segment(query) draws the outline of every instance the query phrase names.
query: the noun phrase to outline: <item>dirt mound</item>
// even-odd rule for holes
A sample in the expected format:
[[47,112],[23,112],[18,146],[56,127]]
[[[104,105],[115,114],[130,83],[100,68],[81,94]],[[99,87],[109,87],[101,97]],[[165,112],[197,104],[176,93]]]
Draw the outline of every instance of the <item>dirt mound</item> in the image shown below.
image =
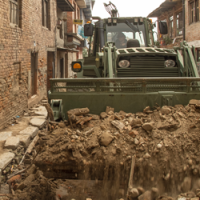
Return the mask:
[[[137,199],[141,200],[146,199],[152,200],[157,199],[171,199],[181,193],[181,197],[191,198],[200,196],[200,181],[199,177],[200,169],[200,155],[199,151],[200,143],[200,119],[199,106],[192,101],[186,106],[178,105],[174,107],[166,106],[152,110],[148,107],[144,109],[144,112],[134,113],[126,113],[122,111],[116,113],[113,108],[108,108],[100,116],[89,114],[89,111],[85,112],[72,112],[68,121],[58,123],[54,122],[49,125],[50,133],[41,135],[39,143],[36,147],[36,151],[39,152],[34,162],[43,172],[42,178],[39,182],[37,178],[20,191],[18,198],[23,199],[22,194],[29,192],[35,196],[28,199],[44,199],[43,196],[49,195],[47,199],[51,199],[51,195],[55,195],[55,188],[59,187],[49,182],[50,178],[54,178],[88,180],[98,180],[103,182],[103,187],[100,199],[114,199],[125,198],[127,190],[129,194],[130,199]],[[136,157],[133,179],[133,185],[129,189],[128,184],[130,173],[131,163],[133,156]],[[36,196],[44,189],[42,196]]]

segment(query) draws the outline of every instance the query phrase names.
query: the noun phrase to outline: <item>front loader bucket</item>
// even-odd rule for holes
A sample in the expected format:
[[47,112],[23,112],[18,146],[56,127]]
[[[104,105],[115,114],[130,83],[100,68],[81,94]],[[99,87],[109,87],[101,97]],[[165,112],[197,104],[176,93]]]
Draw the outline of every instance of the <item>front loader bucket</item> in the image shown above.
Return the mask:
[[124,79],[120,78],[99,78],[81,79],[77,78],[73,79],[50,79],[51,89],[48,94],[49,103],[53,100],[58,99],[62,100],[63,111],[62,116],[67,120],[67,111],[71,109],[88,107],[90,109],[90,113],[95,114],[99,114],[105,111],[107,105],[108,106],[113,107],[117,113],[121,110],[130,113],[141,112],[146,106],[150,106],[152,108],[155,106],[161,106],[165,105],[172,106],[179,104],[187,105],[190,99],[200,99],[200,78],[178,78],[128,78]]

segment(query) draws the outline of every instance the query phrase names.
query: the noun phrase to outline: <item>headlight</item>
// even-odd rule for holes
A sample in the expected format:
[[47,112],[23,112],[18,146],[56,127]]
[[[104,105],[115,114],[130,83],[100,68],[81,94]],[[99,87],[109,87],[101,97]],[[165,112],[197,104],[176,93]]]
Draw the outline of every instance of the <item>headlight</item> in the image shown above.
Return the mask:
[[119,67],[124,68],[128,68],[130,66],[130,62],[127,60],[122,60],[118,63]]
[[174,67],[176,64],[174,60],[166,60],[164,64],[166,68],[167,67]]

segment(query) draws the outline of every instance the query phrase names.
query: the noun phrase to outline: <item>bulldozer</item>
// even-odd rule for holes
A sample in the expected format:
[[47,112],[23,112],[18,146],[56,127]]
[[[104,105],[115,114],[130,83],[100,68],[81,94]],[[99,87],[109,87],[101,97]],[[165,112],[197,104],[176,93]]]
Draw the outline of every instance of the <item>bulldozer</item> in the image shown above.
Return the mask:
[[[120,17],[115,5],[110,2],[109,4],[104,4],[106,9],[111,17],[104,19],[97,17],[92,17],[93,20],[84,25],[84,35],[89,38],[89,47],[88,56],[74,62],[71,65],[73,72],[77,73],[77,78],[66,78],[62,79],[58,78],[54,78],[50,79],[51,88],[48,94],[48,99],[53,111],[55,120],[68,118],[67,111],[71,109],[88,107],[93,114],[98,114],[105,111],[106,106],[114,107],[117,112],[121,110],[128,112],[140,112],[147,106],[153,107],[156,105],[161,106],[165,105],[172,106],[179,104],[185,105],[192,99],[200,99],[200,80],[197,68],[194,47],[188,46],[185,41],[178,46],[172,49],[158,48],[155,43],[154,34],[154,25],[150,19],[143,17]],[[167,23],[163,21],[158,21],[160,34],[164,35],[168,33]]]

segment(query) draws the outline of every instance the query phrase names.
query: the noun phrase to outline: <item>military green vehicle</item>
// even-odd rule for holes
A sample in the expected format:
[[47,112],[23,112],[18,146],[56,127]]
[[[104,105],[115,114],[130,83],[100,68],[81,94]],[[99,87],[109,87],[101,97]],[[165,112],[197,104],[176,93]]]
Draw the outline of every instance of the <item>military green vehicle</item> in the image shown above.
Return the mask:
[[[190,99],[200,99],[199,83],[200,79],[197,70],[194,47],[189,47],[185,41],[178,47],[171,49],[160,48],[156,47],[154,39],[154,25],[150,19],[142,17],[118,17],[116,8],[107,10],[111,14],[111,18],[103,19],[97,17],[93,17],[94,22],[84,25],[84,34],[90,38],[88,57],[72,63],[72,70],[77,73],[78,78],[70,79],[51,79],[51,89],[49,92],[48,97],[54,112],[55,119],[61,118],[66,119],[68,109],[88,107],[91,113],[96,114],[105,111],[106,106],[114,107],[115,111],[136,112],[141,111],[147,106],[152,107],[156,105],[162,106],[165,105],[187,104]],[[160,34],[167,34],[167,23],[159,21]]]

